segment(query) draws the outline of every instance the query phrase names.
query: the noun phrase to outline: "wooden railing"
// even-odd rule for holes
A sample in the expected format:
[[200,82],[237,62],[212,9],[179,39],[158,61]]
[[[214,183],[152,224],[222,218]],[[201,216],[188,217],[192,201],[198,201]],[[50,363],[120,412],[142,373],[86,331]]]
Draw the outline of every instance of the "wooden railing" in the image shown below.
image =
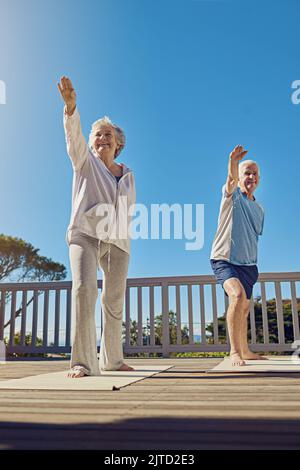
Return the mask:
[[[228,306],[228,300],[213,276],[202,276],[166,277],[128,279],[124,309],[124,353],[157,353],[167,358],[171,352],[213,351],[220,352],[229,350],[225,322],[221,320]],[[6,339],[6,353],[71,353],[71,296],[72,282],[59,282],[18,283],[0,283],[0,340]],[[251,299],[250,314],[251,350],[256,351],[292,351],[292,342],[300,340],[299,329],[300,300],[297,296],[300,280],[300,272],[261,274],[254,290],[255,301]],[[99,295],[96,308],[96,321],[98,325],[98,340],[101,336],[101,308]],[[284,314],[284,306],[290,303],[291,315]],[[255,312],[260,305],[261,319]],[[102,289],[102,281],[98,280],[98,289]],[[272,328],[270,332],[270,320],[272,316]],[[287,316],[291,319],[287,325]],[[276,333],[274,338],[274,320]]]

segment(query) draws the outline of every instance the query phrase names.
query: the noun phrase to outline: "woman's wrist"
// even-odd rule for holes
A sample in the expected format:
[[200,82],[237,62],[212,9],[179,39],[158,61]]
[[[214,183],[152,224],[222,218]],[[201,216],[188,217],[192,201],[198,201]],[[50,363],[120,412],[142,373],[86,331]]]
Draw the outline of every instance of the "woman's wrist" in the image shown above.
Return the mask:
[[75,104],[69,105],[67,103],[66,107],[66,111],[69,116],[70,116],[74,113],[76,106],[76,102]]

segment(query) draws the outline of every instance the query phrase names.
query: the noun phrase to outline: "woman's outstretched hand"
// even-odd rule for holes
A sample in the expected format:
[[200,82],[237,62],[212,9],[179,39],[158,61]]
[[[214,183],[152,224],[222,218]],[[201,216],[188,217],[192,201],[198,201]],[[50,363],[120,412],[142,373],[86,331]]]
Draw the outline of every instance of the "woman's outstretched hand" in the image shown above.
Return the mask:
[[66,110],[69,115],[72,115],[76,107],[76,93],[71,81],[68,77],[64,76],[62,76],[60,81],[57,85],[63,99],[66,105]]

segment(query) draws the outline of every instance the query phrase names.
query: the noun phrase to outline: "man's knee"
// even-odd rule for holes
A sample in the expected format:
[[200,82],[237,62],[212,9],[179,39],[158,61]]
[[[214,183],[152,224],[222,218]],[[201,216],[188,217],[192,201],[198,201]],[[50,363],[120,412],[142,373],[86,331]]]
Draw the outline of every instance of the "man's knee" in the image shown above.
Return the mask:
[[230,302],[233,302],[238,304],[242,307],[246,306],[245,305],[246,297],[244,290],[242,286],[237,285],[229,292],[229,296]]
[[246,298],[246,294],[243,286],[239,280],[240,279],[234,278],[233,278],[226,280],[223,286],[229,298],[230,302],[233,302],[238,304],[242,307],[245,303],[247,299]]
[[242,306],[243,304],[244,306],[244,293],[240,290],[238,290],[236,291],[229,296],[231,302],[234,302]]

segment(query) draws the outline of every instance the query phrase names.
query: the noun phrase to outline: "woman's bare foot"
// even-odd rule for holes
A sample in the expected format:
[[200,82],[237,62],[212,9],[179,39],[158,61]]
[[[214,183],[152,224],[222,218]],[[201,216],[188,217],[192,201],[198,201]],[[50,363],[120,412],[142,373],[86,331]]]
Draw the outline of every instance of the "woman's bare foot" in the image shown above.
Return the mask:
[[128,365],[124,363],[124,365],[123,363],[119,369],[116,370],[121,371],[134,371],[135,369]]
[[232,353],[231,355],[230,353],[231,362],[232,366],[245,366],[246,364],[244,360],[243,360],[239,354],[240,353]]
[[246,360],[269,360],[266,357],[252,352],[250,350],[245,353],[242,354],[242,358]]
[[78,367],[74,366],[76,367],[71,368],[69,372],[68,373],[67,377],[70,378],[79,378],[85,376],[84,370],[82,368]]

